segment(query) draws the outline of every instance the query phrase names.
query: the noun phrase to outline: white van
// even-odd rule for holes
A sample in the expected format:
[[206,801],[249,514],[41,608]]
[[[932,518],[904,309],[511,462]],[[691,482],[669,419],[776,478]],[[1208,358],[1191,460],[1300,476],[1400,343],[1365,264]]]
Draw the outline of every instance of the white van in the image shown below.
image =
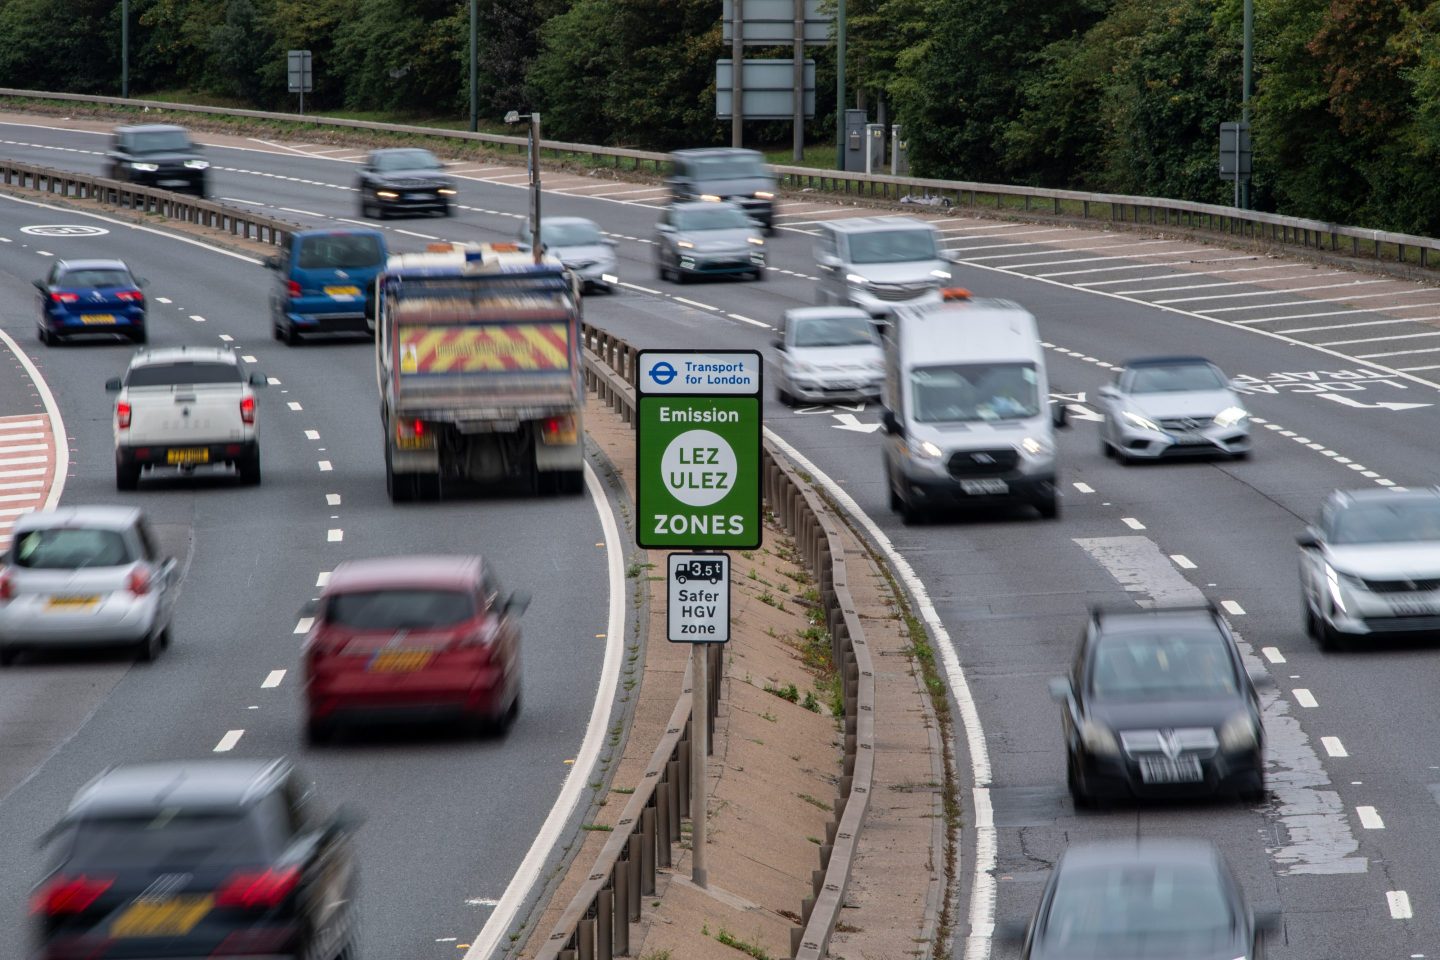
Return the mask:
[[900,308],[885,335],[886,374],[882,418],[887,435],[884,456],[891,508],[908,524],[939,508],[991,502],[1032,504],[1045,519],[1059,517],[1054,427],[1066,425],[1064,405],[1050,406],[1046,365],[1034,316],[1011,301],[972,298],[966,290],[947,289],[937,303]]
[[817,299],[820,304],[858,307],[877,319],[885,319],[901,304],[939,303],[941,289],[951,281],[950,265],[944,258],[936,228],[927,222],[901,215],[830,220],[817,225],[816,257],[818,270]]

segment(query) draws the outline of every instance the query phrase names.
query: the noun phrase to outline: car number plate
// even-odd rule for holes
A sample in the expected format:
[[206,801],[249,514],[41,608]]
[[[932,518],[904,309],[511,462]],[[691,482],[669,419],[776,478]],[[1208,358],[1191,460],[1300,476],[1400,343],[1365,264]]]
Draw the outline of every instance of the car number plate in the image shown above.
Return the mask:
[[383,650],[376,653],[368,666],[370,672],[412,672],[420,670],[429,663],[433,655],[432,651],[424,650]]
[[51,596],[46,603],[48,608],[65,610],[88,609],[93,609],[97,607],[99,602],[99,597],[92,595],[84,596]]
[[199,896],[180,896],[155,900],[137,901],[125,910],[109,927],[109,935],[114,938],[187,936],[210,911],[215,903],[213,895]]
[[338,299],[352,299],[360,294],[360,289],[356,286],[325,286],[324,291],[328,296]]
[[115,317],[110,314],[85,314],[80,317],[83,324],[92,325],[112,324],[115,323]]
[[163,186],[183,186],[188,185],[189,181],[182,179],[163,179],[158,181],[158,185]]
[[405,195],[406,199],[419,200],[432,199],[432,195],[424,193],[409,193]]
[[208,448],[184,448],[167,450],[166,460],[168,464],[175,465],[204,464],[210,462],[210,453]]
[[1176,433],[1169,436],[1173,443],[1179,445],[1200,445],[1209,444],[1211,441],[1203,435],[1194,433]]
[[1000,479],[976,479],[972,480],[960,480],[960,488],[966,495],[994,495],[1005,494],[1009,492],[1008,482]]
[[1141,778],[1144,783],[1183,783],[1200,782],[1203,778],[1199,759],[1190,755],[1173,759],[1166,757],[1139,757]]
[[1432,615],[1438,612],[1435,602],[1424,600],[1391,599],[1388,602],[1394,614],[1404,616],[1415,616]]

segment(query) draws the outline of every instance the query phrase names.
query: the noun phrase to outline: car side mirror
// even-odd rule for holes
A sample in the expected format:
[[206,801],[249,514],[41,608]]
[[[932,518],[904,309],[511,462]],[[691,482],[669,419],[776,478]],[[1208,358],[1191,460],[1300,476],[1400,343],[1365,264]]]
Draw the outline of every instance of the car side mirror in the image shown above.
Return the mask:
[[269,269],[274,270],[279,270],[281,267],[281,261],[279,255],[267,255],[264,260],[264,266]]
[[670,233],[674,231],[674,227],[672,225],[665,223],[659,223],[656,228],[659,233]]
[[1069,426],[1068,407],[1066,403],[1062,402],[1058,402],[1053,406],[1052,413],[1052,417],[1053,425],[1058,428],[1065,428]]
[[113,393],[118,392],[123,388],[122,378],[109,378],[105,383],[105,391]]
[[618,246],[618,241],[612,238],[603,238],[602,241],[603,245],[613,247]]
[[1028,933],[1029,923],[1022,921],[1001,921],[996,923],[994,930],[994,938],[999,942],[1014,946],[1022,945]]
[[508,615],[517,617],[523,615],[530,605],[531,597],[528,592],[518,590],[511,593],[505,604],[505,611]]
[[268,381],[264,375],[259,373],[251,373],[248,378],[248,382],[251,386],[260,387],[264,387],[268,385]]
[[786,348],[784,340],[779,338],[771,340],[771,345],[775,350],[783,352]]
[[1317,530],[1313,527],[1307,527],[1305,531],[1300,534],[1296,537],[1296,543],[1303,549],[1319,549],[1322,545],[1322,539]]
[[946,261],[952,263],[958,263],[962,262],[962,257],[960,251],[954,250],[946,250],[941,253],[941,258]]
[[895,415],[893,411],[887,408],[881,411],[881,422],[887,434],[894,436],[903,436],[903,427]]
[[1239,392],[1244,392],[1249,388],[1250,384],[1238,378],[1230,378],[1227,383],[1231,390]]
[[1068,677],[1057,677],[1050,680],[1048,686],[1051,699],[1058,703],[1066,703],[1073,697],[1073,686]]
[[817,256],[817,264],[824,269],[834,269],[838,267],[840,263],[839,258],[833,255],[827,254],[821,254]]
[[1264,689],[1272,689],[1277,686],[1272,676],[1268,671],[1261,667],[1248,667],[1247,674],[1252,684],[1257,690]]

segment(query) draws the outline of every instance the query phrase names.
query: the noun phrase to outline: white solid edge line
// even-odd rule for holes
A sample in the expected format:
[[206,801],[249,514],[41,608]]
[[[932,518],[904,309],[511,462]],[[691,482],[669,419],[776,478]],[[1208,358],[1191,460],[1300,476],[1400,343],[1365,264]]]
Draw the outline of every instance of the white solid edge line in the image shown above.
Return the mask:
[[986,960],[990,953],[996,902],[994,870],[997,862],[997,843],[990,796],[991,768],[982,725],[973,696],[950,637],[921,579],[880,528],[838,484],[768,426],[764,434],[801,468],[808,472],[853,519],[860,524],[883,553],[907,591],[933,639],[943,665],[950,692],[958,706],[969,756],[973,783],[975,851],[969,913],[969,928],[963,960]]
[[43,510],[53,510],[61,498],[68,476],[70,458],[67,433],[54,396],[49,386],[32,360],[12,337],[0,328],[0,340],[17,358],[36,387],[46,411],[50,424],[55,454],[53,480],[43,506]]
[[584,469],[586,483],[603,529],[607,552],[609,603],[606,651],[601,674],[584,739],[555,802],[526,854],[484,926],[464,955],[463,960],[487,960],[510,931],[510,926],[560,839],[562,831],[590,780],[607,732],[609,718],[619,677],[625,636],[626,586],[623,564],[624,545],[615,517],[600,481],[587,462]]
[[50,210],[70,216],[85,217],[146,233],[164,237],[249,263],[259,265],[263,262],[260,259],[221,248],[208,243],[159,229],[97,214],[71,209],[64,209],[39,202],[12,196],[3,196],[3,200]]

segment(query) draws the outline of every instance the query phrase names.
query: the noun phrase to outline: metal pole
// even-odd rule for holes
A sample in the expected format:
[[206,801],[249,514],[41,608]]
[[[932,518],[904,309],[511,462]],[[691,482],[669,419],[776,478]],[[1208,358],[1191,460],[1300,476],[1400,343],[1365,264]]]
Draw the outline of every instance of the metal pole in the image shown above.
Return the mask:
[[122,98],[128,98],[128,64],[129,60],[128,53],[128,14],[129,4],[128,0],[122,0],[122,15],[121,32],[122,54],[122,88],[121,92]]
[[538,264],[542,262],[543,256],[541,246],[541,174],[539,153],[541,140],[541,114],[533,111],[530,115],[530,149],[532,196],[531,227],[534,262]]
[[731,147],[743,147],[743,105],[742,100],[743,84],[742,79],[744,52],[743,35],[743,0],[732,0],[733,19],[732,24],[732,102]]
[[836,61],[837,71],[836,122],[837,126],[836,143],[837,147],[836,170],[845,170],[845,121],[846,95],[846,0],[837,0],[836,29]]
[[804,66],[805,44],[805,0],[794,0],[793,88],[794,94],[792,157],[797,164],[803,161],[804,146],[805,104],[805,79]]
[[707,831],[707,744],[709,740],[709,702],[708,653],[703,643],[692,643],[690,653],[692,668],[692,719],[690,743],[691,749],[690,773],[691,779],[690,799],[691,805],[692,882],[703,889],[708,885],[705,850]]
[[472,133],[478,130],[478,19],[477,6],[478,0],[470,0],[469,8],[470,22],[470,55],[469,66],[470,108],[469,129]]
[[[1252,94],[1253,42],[1253,0],[1243,0],[1243,63],[1242,96],[1242,130],[1247,129],[1250,121],[1250,103]],[[1249,181],[1247,177],[1240,192],[1240,201],[1236,204],[1242,208],[1249,208]],[[1237,132],[1237,181],[1240,176],[1239,167],[1239,145],[1240,137]]]

